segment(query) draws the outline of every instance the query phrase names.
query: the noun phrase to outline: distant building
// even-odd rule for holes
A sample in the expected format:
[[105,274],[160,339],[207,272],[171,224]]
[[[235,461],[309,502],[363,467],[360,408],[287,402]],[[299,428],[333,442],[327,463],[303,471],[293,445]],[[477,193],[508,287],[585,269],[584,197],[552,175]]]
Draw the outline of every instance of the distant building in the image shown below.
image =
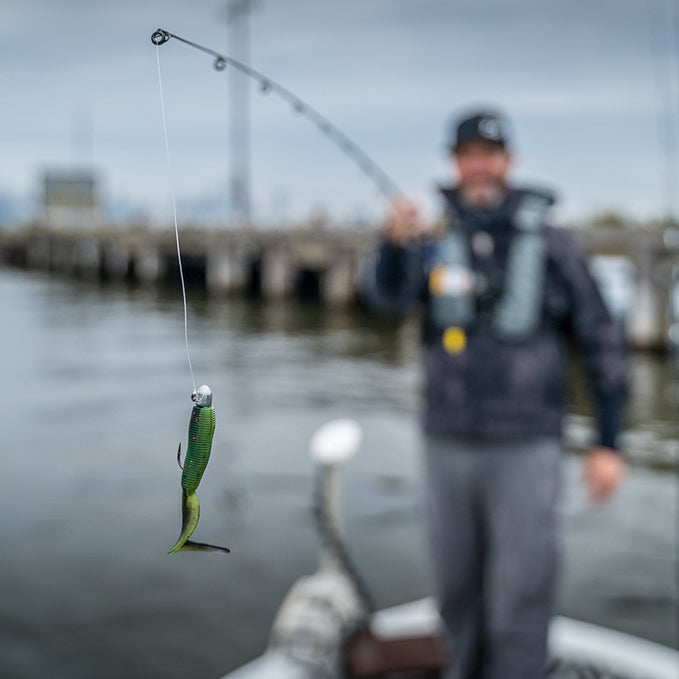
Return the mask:
[[59,169],[45,171],[42,180],[42,204],[43,216],[47,226],[60,229],[88,229],[95,228],[102,220],[99,180],[95,172],[91,170],[77,170]]

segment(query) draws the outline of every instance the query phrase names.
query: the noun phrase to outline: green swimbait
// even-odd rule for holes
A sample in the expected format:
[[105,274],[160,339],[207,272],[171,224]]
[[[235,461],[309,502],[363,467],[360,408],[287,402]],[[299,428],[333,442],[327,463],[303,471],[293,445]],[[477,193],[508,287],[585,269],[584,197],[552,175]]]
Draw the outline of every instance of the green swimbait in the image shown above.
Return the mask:
[[[196,491],[209,460],[215,427],[215,413],[212,404],[212,390],[206,385],[202,385],[192,397],[194,401],[189,423],[188,442],[181,479],[182,497],[182,524],[180,536],[168,554],[180,551],[213,551],[229,553],[230,549],[189,540],[197,525],[201,513]],[[181,453],[181,443],[178,452],[178,461]]]

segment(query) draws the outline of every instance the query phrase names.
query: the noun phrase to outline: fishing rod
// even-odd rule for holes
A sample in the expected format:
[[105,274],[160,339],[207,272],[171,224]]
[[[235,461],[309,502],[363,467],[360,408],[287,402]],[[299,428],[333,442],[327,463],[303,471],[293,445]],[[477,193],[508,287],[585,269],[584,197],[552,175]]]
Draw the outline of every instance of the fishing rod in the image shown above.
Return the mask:
[[257,81],[262,94],[274,93],[291,105],[294,111],[308,119],[323,134],[336,143],[340,150],[352,159],[366,176],[374,182],[379,190],[389,201],[404,196],[404,193],[395,181],[368,154],[337,127],[309,104],[275,81],[245,64],[231,57],[219,53],[209,48],[176,35],[164,29],[159,28],[151,35],[151,41],[157,48],[173,38],[214,57],[214,68],[218,71],[224,71],[228,64],[245,75]]

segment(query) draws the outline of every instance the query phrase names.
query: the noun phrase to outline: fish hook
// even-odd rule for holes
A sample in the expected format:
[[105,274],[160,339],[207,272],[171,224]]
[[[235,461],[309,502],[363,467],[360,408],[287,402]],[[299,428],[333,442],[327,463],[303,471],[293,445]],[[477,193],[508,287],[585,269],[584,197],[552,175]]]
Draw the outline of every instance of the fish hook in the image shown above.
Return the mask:
[[180,461],[181,459],[181,443],[180,441],[177,453],[177,462],[181,470],[182,469],[183,471],[184,468]]

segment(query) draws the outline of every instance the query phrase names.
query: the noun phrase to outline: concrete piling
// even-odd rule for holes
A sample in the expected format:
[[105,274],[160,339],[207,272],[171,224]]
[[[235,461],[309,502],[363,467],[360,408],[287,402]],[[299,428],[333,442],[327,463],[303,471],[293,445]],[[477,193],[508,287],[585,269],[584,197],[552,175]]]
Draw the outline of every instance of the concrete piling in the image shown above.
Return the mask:
[[294,266],[289,252],[282,248],[271,248],[262,253],[261,262],[261,292],[263,297],[267,299],[278,300],[288,297],[291,293],[293,288],[294,274]]
[[664,307],[669,303],[663,294],[662,288],[655,279],[654,272],[654,259],[649,251],[641,251],[637,259],[637,266],[634,293],[627,324],[627,335],[632,345],[641,349],[651,349],[662,346],[667,338],[668,326]]
[[328,304],[332,306],[342,306],[351,302],[355,294],[356,265],[353,257],[348,254],[344,254],[329,264],[324,273],[321,286],[321,298]]
[[212,294],[224,294],[241,293],[246,289],[247,281],[247,263],[248,259],[247,252],[242,248],[228,247],[214,242],[206,254],[206,288]]

